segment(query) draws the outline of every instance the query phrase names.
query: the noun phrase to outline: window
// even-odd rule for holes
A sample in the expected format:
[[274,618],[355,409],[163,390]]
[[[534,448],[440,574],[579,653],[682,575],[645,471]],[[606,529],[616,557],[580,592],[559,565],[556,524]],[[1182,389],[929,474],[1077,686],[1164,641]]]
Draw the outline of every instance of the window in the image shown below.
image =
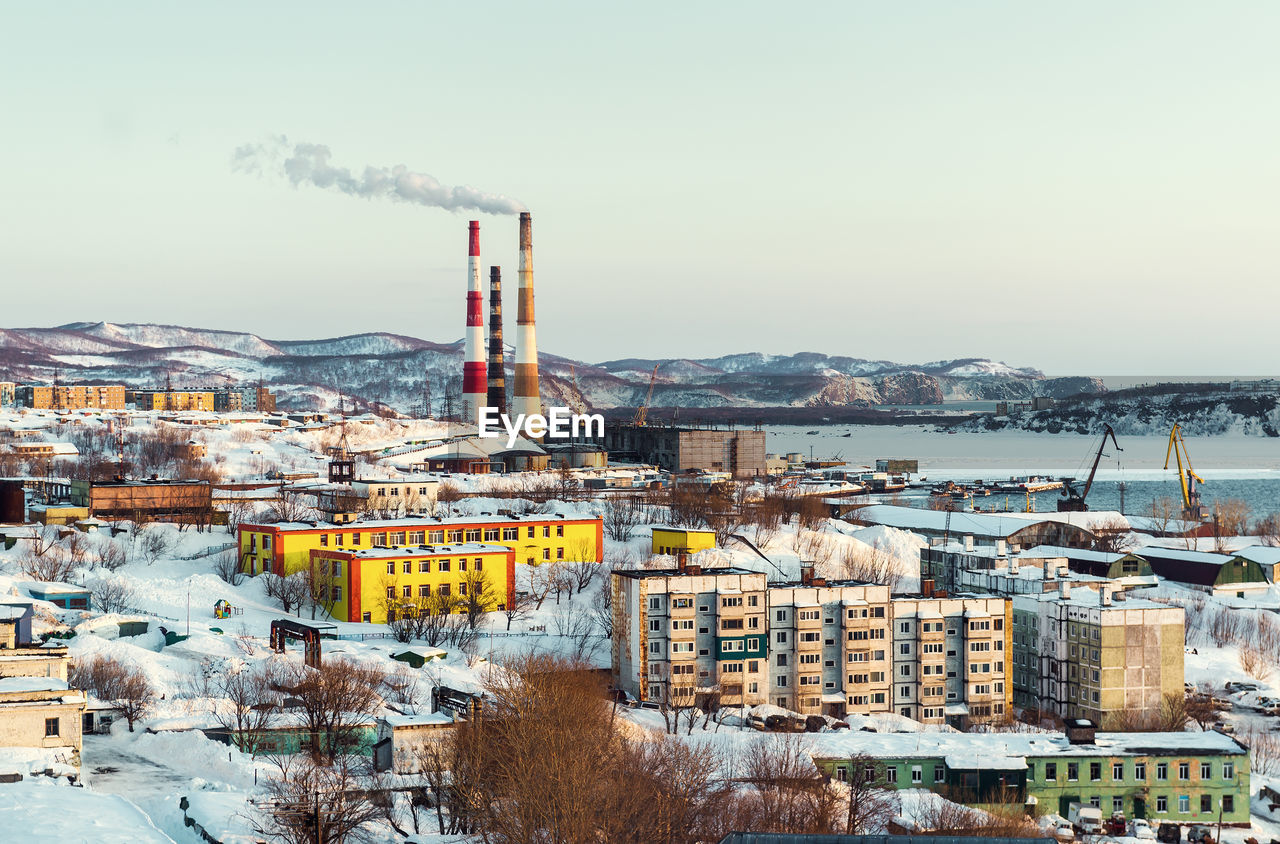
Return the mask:
[[1120,812],[1122,813],[1124,809],[1124,797],[1116,796],[1112,798],[1112,812],[1115,813]]
[[1112,777],[1115,781],[1123,780],[1124,776],[1124,766],[1122,762],[1113,762]]
[[462,572],[467,570],[467,558],[459,558],[458,563],[458,571]]
[[799,635],[799,641],[808,643],[813,642],[817,642],[821,640],[821,634],[816,632],[804,632]]
[[1178,779],[1182,781],[1189,780],[1190,776],[1190,764],[1187,762],[1180,762],[1178,765]]
[[1072,762],[1067,765],[1067,775],[1068,781],[1077,781],[1079,777],[1079,763]]
[[405,543],[406,534],[403,532],[392,532],[389,536],[389,544],[393,546],[403,546]]
[[1049,761],[1045,766],[1045,781],[1056,781],[1057,777],[1057,764]]
[[1212,811],[1212,797],[1208,794],[1202,794],[1200,797],[1200,813],[1207,813]]
[[886,782],[891,783],[897,783],[897,766],[887,766],[885,769],[885,774]]
[[414,531],[408,533],[408,544],[413,545],[420,545],[424,544],[425,533],[422,531]]
[[1100,781],[1102,778],[1102,771],[1101,773],[1102,766],[1100,762],[1090,763],[1090,781]]
[[776,618],[776,621],[781,623],[786,621],[786,610],[777,610],[775,614]]
[[1224,779],[1230,780],[1234,778],[1234,762],[1224,762],[1223,764],[1222,775]]
[[786,687],[788,685],[786,676],[779,676],[775,678],[777,687],[782,688]]
[[923,780],[922,768],[919,766],[913,766],[911,772],[911,779],[912,783],[921,783]]
[[1159,781],[1164,781],[1168,779],[1168,764],[1164,762],[1159,762],[1156,766],[1156,779]]
[[424,598],[428,598],[430,595],[431,586],[424,584],[419,586],[419,597]]
[[544,561],[548,561],[551,559],[550,554],[550,549],[545,547],[542,551],[542,557]]
[[679,631],[689,631],[693,630],[694,623],[692,619],[677,619],[672,622],[672,629]]
[[811,654],[799,654],[799,660],[800,664],[818,664],[821,660],[821,654],[813,653]]
[[324,547],[328,546],[328,534],[320,534],[320,546]]
[[438,594],[442,596],[447,596],[451,594],[451,586],[448,584],[442,584],[439,588]]
[[556,560],[565,560],[565,549],[562,547],[558,547],[557,550]]
[[743,669],[743,664],[738,662],[732,663],[723,663],[721,666],[721,673],[742,673]]
[[692,642],[673,642],[671,645],[672,654],[693,653],[694,646]]
[[402,596],[407,599],[412,597],[412,588],[409,584],[402,587]]
[[395,591],[394,587],[386,587],[386,597],[391,600],[394,600],[395,596]]
[[1202,762],[1200,765],[1200,779],[1208,779],[1212,777],[1211,768],[1211,763],[1207,762]]
[[1229,794],[1222,796],[1222,807],[1223,813],[1228,814],[1234,812],[1234,796]]
[[331,600],[334,602],[342,602],[342,586],[331,586]]
[[731,652],[743,652],[745,642],[741,640],[727,640],[721,642],[721,651],[726,653]]
[[429,532],[428,539],[429,544],[442,544],[444,541],[444,530],[434,530]]
[[1137,780],[1141,782],[1146,780],[1146,762],[1136,762],[1134,768],[1134,775]]
[[338,560],[331,560],[331,575],[334,577],[339,577],[342,573],[342,562]]
[[[693,604],[691,598],[685,597],[672,598],[672,604],[673,608],[686,609],[692,608]],[[659,600],[655,598],[650,600]]]
[[820,613],[818,610],[800,610],[798,614],[799,620],[806,621],[818,620]]
[[56,718],[45,718],[45,736],[48,737],[60,736],[60,719],[55,717]]
[[519,528],[503,528],[501,534],[503,541],[511,541],[518,540],[519,536]]
[[386,573],[390,575],[395,575],[395,566],[394,562],[387,562],[386,565]]
[[744,619],[738,618],[730,619],[726,618],[721,620],[721,630],[740,630],[744,629]]
[[648,602],[648,608],[651,610],[660,610],[662,605],[661,602],[661,598],[654,596],[650,596]]
[[1180,814],[1188,814],[1190,811],[1190,800],[1188,795],[1178,795],[1178,810]]
[[1161,795],[1156,797],[1156,810],[1157,814],[1166,814],[1168,811],[1168,797]]
[[449,572],[451,569],[451,561],[448,559],[443,559],[439,561],[438,568],[438,572]]
[[484,531],[484,542],[497,542],[500,538],[500,529],[496,528],[486,528]]
[[352,535],[352,545],[361,545],[361,538],[362,534],[358,532],[354,532]]
[[550,525],[542,525],[542,534],[543,538],[549,538],[551,534],[550,533]]
[[464,532],[460,530],[451,530],[449,533],[449,542],[453,544],[461,544],[464,540]]
[[371,612],[366,611],[362,613],[362,623],[371,623]]
[[721,607],[742,607],[742,596],[723,596],[721,599]]
[[387,543],[387,536],[385,532],[380,532],[372,534],[371,542],[374,547],[385,547]]
[[411,561],[405,561],[402,565],[402,572],[406,574],[412,573],[413,566]]

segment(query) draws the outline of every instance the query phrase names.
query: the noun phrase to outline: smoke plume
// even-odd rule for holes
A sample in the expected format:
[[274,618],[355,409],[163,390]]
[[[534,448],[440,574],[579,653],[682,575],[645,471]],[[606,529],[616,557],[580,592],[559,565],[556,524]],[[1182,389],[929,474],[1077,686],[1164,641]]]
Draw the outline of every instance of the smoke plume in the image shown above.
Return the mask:
[[286,176],[295,187],[305,183],[324,189],[333,189],[349,195],[370,199],[385,198],[454,211],[470,210],[497,215],[511,215],[527,210],[522,203],[500,194],[492,194],[467,186],[446,186],[428,174],[411,171],[404,164],[386,168],[366,166],[359,177],[344,167],[335,167],[330,163],[331,151],[327,145],[301,142],[291,143],[283,135],[266,144],[245,144],[237,148],[232,157],[232,169],[245,173],[274,173]]

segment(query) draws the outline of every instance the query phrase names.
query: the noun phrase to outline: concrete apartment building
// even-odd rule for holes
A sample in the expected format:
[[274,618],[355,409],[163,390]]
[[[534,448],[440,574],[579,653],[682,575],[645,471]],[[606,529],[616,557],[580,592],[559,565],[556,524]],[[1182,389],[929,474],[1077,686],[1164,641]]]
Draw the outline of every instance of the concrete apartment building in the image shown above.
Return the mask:
[[696,565],[680,569],[615,571],[612,579],[614,623],[612,641],[613,684],[643,700],[666,701],[678,707],[703,703],[718,693],[722,705],[753,705],[765,703],[769,678],[768,659],[767,583],[765,574],[731,567],[705,571]]
[[887,586],[848,581],[828,582],[804,572],[800,582],[768,584],[766,574],[741,569],[686,566],[681,569],[616,571],[613,577],[613,684],[643,700],[669,700],[679,705],[706,704],[718,692],[721,705],[773,704],[806,715],[893,712],[928,723],[960,726],[1006,716],[1013,697],[1007,674],[1011,611],[1007,599],[992,597],[891,596]]
[[13,401],[17,404],[34,409],[74,410],[81,409],[124,409],[126,402],[126,388],[122,385],[22,385],[15,388]]
[[899,596],[892,601],[893,712],[924,723],[962,725],[1003,718],[1011,711],[1013,687],[1008,677],[1011,638],[1011,607],[1007,598],[986,596],[957,596],[937,597],[927,592],[919,596]]
[[768,589],[769,627],[769,703],[800,713],[842,716],[848,712],[866,713],[890,711],[892,670],[890,647],[890,591],[887,586],[850,582],[826,582],[805,571],[799,583],[771,584]]
[[764,477],[768,471],[765,456],[765,432],[761,430],[741,429],[710,429],[657,426],[638,426],[628,423],[610,423],[605,426],[605,448],[610,454],[634,456],[643,462],[655,464],[670,472],[683,473],[694,471],[723,472],[737,479]]
[[1127,717],[1158,712],[1164,694],[1183,694],[1184,670],[1185,618],[1183,609],[1115,593],[1107,586],[1092,590],[1063,581],[1058,591],[1013,597],[1014,635],[1013,672],[1015,703],[1023,708],[1037,708],[1070,719],[1084,718],[1106,726],[1120,728]]

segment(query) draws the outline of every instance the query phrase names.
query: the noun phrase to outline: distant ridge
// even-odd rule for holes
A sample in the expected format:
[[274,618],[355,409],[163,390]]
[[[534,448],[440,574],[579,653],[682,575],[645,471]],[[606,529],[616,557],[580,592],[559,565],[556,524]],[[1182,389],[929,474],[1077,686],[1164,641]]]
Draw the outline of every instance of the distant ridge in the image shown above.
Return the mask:
[[[144,323],[71,322],[57,327],[0,329],[0,380],[49,382],[56,371],[64,381],[110,381],[141,387],[162,385],[167,377],[177,386],[211,386],[264,380],[281,394],[282,406],[335,406],[339,392],[370,405],[380,404],[406,413],[422,403],[425,380],[429,379],[433,406],[439,408],[448,386],[461,378],[461,340],[441,343],[398,334],[374,332],[311,340],[272,340],[251,333]],[[781,356],[751,352],[702,359],[628,358],[593,364],[542,353],[543,393],[547,403],[566,403],[574,389],[568,373],[573,365],[586,405],[600,409],[634,407],[644,399],[654,365],[659,366],[653,405],[696,408],[765,407],[873,407],[884,404],[935,404],[945,400],[1014,399],[1102,392],[1101,382],[1087,377],[1045,378],[1041,371],[975,357],[913,364],[807,352]]]

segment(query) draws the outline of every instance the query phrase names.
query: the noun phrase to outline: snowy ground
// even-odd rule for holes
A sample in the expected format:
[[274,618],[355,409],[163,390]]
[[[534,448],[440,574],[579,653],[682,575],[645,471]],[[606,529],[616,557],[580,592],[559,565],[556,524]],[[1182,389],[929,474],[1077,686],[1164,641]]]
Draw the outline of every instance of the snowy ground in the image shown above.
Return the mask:
[[[0,829],[31,829],[38,836],[23,840],[167,842],[198,844],[199,839],[183,822],[178,800],[189,797],[193,814],[218,827],[217,835],[229,844],[248,840],[247,803],[274,766],[209,740],[190,728],[208,723],[215,702],[192,692],[192,676],[229,671],[272,658],[266,641],[270,622],[282,614],[257,580],[231,586],[213,572],[217,552],[234,538],[222,529],[207,534],[168,526],[152,526],[166,537],[167,550],[149,563],[129,533],[116,539],[133,559],[113,574],[93,566],[94,548],[109,540],[105,533],[92,534],[86,562],[71,580],[90,585],[104,578],[122,580],[134,592],[127,612],[191,637],[167,648],[158,632],[123,640],[99,613],[66,612],[41,606],[36,632],[72,627],[78,634],[68,642],[74,659],[101,652],[141,667],[164,698],[133,734],[120,721],[111,735],[86,737],[83,754],[84,790],[63,789],[70,812],[53,812],[46,829],[40,817],[57,798],[50,785],[0,786]],[[800,558],[818,559],[818,573],[838,579],[848,563],[870,555],[884,556],[906,591],[918,586],[920,537],[901,530],[829,522],[820,533],[789,525],[769,534],[742,531],[769,558],[768,563],[740,542],[700,555],[703,566],[735,565],[789,578],[798,578]],[[601,576],[581,593],[558,600],[554,595],[507,630],[506,615],[494,613],[483,621],[485,635],[470,655],[455,652],[423,669],[420,704],[426,704],[432,682],[473,689],[506,657],[537,649],[564,654],[575,649],[573,637],[558,635],[576,617],[589,616],[607,582]],[[321,472],[325,448],[337,443],[338,428],[292,429],[247,423],[190,429],[190,438],[208,445],[210,459],[229,480],[256,480],[275,470]],[[441,435],[440,424],[370,419],[347,425],[347,442],[356,449],[377,449]],[[1192,683],[1248,680],[1235,647],[1218,648],[1200,637],[1186,660],[1186,679]],[[391,639],[326,641],[325,652],[373,662],[391,671],[403,667],[389,657],[403,646]],[[671,566],[671,558],[649,559],[649,526],[641,525],[628,542],[605,541],[607,564]],[[0,553],[0,595],[23,595],[26,578],[18,569],[27,544]],[[0,424],[40,428],[49,440],[72,436],[53,414],[3,412]],[[696,730],[735,746],[758,738],[731,715]],[[1250,712],[1242,703],[1224,717],[1240,730],[1273,730],[1280,721]],[[1280,607],[1280,589],[1247,599],[1206,599],[1244,612]],[[659,712],[628,709],[626,719],[638,736],[665,729]],[[492,476],[454,480],[471,493],[516,486],[520,479]],[[598,515],[605,509],[600,500],[551,503],[550,510],[568,515]],[[469,498],[449,505],[462,516],[509,505],[491,498]],[[608,666],[608,642],[599,636],[588,642],[588,658],[601,667]],[[1280,836],[1280,820],[1258,819],[1251,833],[1264,841]],[[337,623],[342,635],[385,634],[385,626]],[[875,443],[878,457],[907,448],[909,441],[893,435]],[[244,611],[230,620],[213,619],[212,605],[223,598]],[[1191,602],[1204,596],[1165,585],[1154,596]],[[100,837],[93,820],[67,821],[76,816],[110,820],[123,834]],[[140,434],[156,424],[154,415],[134,414],[128,429]],[[1280,697],[1280,675],[1264,681],[1262,691]],[[528,589],[531,570],[520,564],[517,588]],[[1225,841],[1242,841],[1251,831],[1224,831]],[[392,474],[386,466],[367,466],[367,474]],[[1254,773],[1254,792],[1271,778]],[[877,723],[879,729],[904,729],[912,725]],[[991,435],[974,435],[990,448]],[[104,422],[89,418],[82,425],[103,426]],[[423,834],[420,841],[445,841]],[[300,660],[295,648],[286,658]]]

